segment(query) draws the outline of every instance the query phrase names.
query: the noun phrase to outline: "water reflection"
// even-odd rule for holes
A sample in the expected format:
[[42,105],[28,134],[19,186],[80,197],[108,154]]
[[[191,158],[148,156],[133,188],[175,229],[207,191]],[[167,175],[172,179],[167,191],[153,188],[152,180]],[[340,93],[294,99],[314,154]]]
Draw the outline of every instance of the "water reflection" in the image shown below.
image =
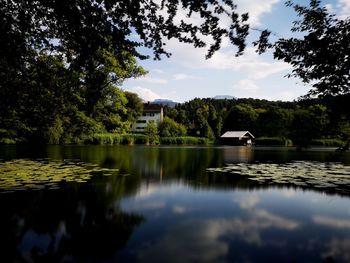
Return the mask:
[[350,165],[349,153],[313,152],[298,153],[287,150],[282,151],[241,147],[136,147],[80,146],[58,147],[54,146],[34,151],[23,148],[0,148],[0,159],[39,158],[49,158],[53,160],[76,159],[83,162],[97,164],[101,167],[118,169],[118,173],[111,176],[92,176],[85,183],[67,182],[60,184],[61,188],[56,190],[42,189],[35,192],[28,190],[0,195],[1,214],[0,221],[0,244],[2,255],[1,261],[10,262],[196,262],[319,262],[328,261],[349,262],[350,241],[350,195],[328,195],[311,187],[302,189],[297,187],[275,186],[257,183],[242,176],[233,176],[227,173],[206,173],[208,167],[223,167],[228,163],[273,163],[281,164],[295,160],[308,160],[321,162],[335,161]]
[[251,147],[245,147],[241,146],[239,147],[224,147],[223,150],[224,159],[225,163],[249,163],[253,161],[254,159],[254,149]]
[[[133,260],[143,262],[276,262],[318,262],[335,260],[330,262],[348,262],[348,240],[350,236],[350,230],[347,225],[350,219],[350,214],[348,209],[349,199],[337,197],[332,199],[332,204],[325,202],[328,197],[315,193],[294,191],[294,194],[282,195],[279,190],[257,191],[251,193],[243,191],[227,192],[216,192],[205,190],[188,191],[183,185],[173,186],[163,186],[148,195],[129,199],[122,200],[122,207],[129,211],[142,211],[146,216],[148,220],[143,226],[142,234],[137,230],[131,240],[133,244],[116,255],[115,259],[131,250],[134,256]],[[162,205],[158,208],[150,204],[161,201]],[[327,212],[328,216],[324,217],[319,215],[320,211]],[[168,190],[172,191],[171,195],[164,194]]]
[[47,190],[39,192],[27,192],[1,195],[0,202],[2,209],[0,220],[0,230],[1,262],[83,262],[100,261],[110,258],[117,250],[125,245],[135,228],[145,221],[144,217],[136,212],[125,212],[115,204],[130,191],[123,182],[116,182],[111,189],[105,186],[104,178],[94,180],[93,185],[70,184],[60,190]]

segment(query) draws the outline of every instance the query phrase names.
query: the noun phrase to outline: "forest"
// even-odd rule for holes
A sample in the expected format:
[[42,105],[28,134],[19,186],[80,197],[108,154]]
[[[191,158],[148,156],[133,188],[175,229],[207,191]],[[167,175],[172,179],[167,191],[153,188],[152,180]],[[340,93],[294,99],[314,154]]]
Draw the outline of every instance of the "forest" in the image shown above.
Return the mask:
[[185,103],[179,104],[174,108],[165,107],[165,115],[171,118],[185,126],[189,135],[196,136],[201,136],[216,140],[226,131],[249,130],[257,139],[262,144],[291,145],[308,145],[339,146],[349,141],[350,137],[350,109],[347,104],[350,100],[350,95],[329,96],[317,99],[301,99],[293,102],[273,101],[245,98],[230,100],[202,99],[195,99]]
[[[302,6],[286,0],[286,6],[293,9],[300,19],[294,22],[291,31],[304,37],[279,38],[271,42],[269,29],[262,30],[259,38],[251,44],[246,42],[251,30],[248,22],[249,14],[238,14],[236,4],[232,0],[218,1],[160,1],[109,1],[70,1],[64,0],[13,1],[7,0],[0,3],[0,144],[32,143],[67,144],[87,141],[99,134],[125,135],[130,133],[130,126],[142,112],[142,101],[137,95],[121,89],[124,80],[144,76],[148,72],[139,65],[139,61],[150,58],[152,53],[155,60],[171,56],[164,39],[174,39],[201,48],[206,47],[208,60],[219,49],[223,40],[227,39],[237,56],[241,56],[248,45],[256,47],[256,52],[261,53],[270,50],[274,58],[290,64],[293,69],[289,76],[297,77],[310,86],[309,99],[292,102],[269,102],[264,100],[242,99],[232,101],[204,99],[196,99],[164,111],[167,117],[160,127],[149,127],[148,134],[156,143],[158,134],[163,137],[199,136],[214,141],[226,130],[249,130],[257,137],[274,137],[292,140],[294,144],[307,144],[312,140],[336,139],[345,142],[349,140],[349,90],[350,19],[337,19],[317,0],[310,0],[307,6]],[[190,21],[177,22],[177,15],[182,9],[189,19],[199,14],[203,22],[195,24]],[[229,25],[220,23],[220,19],[228,19]],[[204,42],[205,37],[212,37],[212,42]],[[146,54],[140,52],[146,49]]]

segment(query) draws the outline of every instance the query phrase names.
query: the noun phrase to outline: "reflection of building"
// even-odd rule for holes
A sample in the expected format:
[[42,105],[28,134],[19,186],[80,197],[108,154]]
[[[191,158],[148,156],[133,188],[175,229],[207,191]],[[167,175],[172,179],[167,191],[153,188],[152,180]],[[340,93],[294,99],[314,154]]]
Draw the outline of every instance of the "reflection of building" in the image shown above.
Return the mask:
[[223,149],[224,157],[224,162],[227,163],[249,163],[253,161],[254,159],[254,149],[250,147],[226,147]]
[[144,105],[143,113],[132,126],[132,131],[137,132],[143,132],[147,126],[149,122],[154,121],[157,125],[161,122],[163,121],[163,109],[161,105],[155,104],[149,104],[149,103]]
[[252,145],[255,137],[248,131],[226,131],[220,138],[220,139],[223,144],[236,145]]

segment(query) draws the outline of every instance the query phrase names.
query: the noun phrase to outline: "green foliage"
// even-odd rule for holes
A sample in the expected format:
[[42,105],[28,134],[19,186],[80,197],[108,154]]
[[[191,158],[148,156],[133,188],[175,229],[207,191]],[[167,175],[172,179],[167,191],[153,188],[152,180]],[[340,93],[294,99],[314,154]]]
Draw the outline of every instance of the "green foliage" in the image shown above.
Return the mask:
[[[141,113],[141,109],[136,105],[142,101],[135,95],[127,95],[115,86],[108,84],[91,100],[93,96],[90,91],[86,94],[86,83],[82,83],[78,72],[66,68],[62,57],[42,53],[35,57],[32,62],[26,70],[25,77],[16,79],[20,83],[9,92],[1,87],[0,92],[4,96],[0,98],[0,129],[10,131],[11,134],[0,133],[0,139],[3,143],[28,141],[43,142],[52,144],[65,143],[78,143],[93,134],[109,131],[122,133],[130,130],[132,120]],[[122,69],[118,71],[121,77],[128,71],[133,69]],[[129,64],[129,68],[137,66]],[[127,96],[131,98],[129,103]],[[128,112],[132,112],[131,117]]]
[[255,133],[262,135],[275,136],[279,137],[280,136],[287,136],[289,132],[292,128],[293,114],[294,112],[290,110],[271,105],[266,109],[260,110]]
[[[227,39],[238,49],[237,54],[242,53],[245,47],[245,41],[249,28],[247,24],[248,14],[239,15],[236,11],[236,5],[231,0],[223,1],[214,0],[209,2],[201,1],[166,1],[161,4],[152,0],[145,4],[137,0],[125,1],[101,1],[97,4],[91,1],[52,1],[40,0],[33,3],[7,1],[1,5],[2,21],[2,35],[7,44],[12,44],[14,49],[26,44],[24,37],[29,35],[35,47],[53,49],[65,54],[69,60],[76,65],[87,64],[90,55],[103,48],[112,44],[110,49],[119,53],[113,55],[121,62],[123,58],[122,51],[127,51],[142,59],[146,57],[138,52],[138,46],[145,46],[153,49],[156,58],[163,54],[170,56],[164,49],[164,39],[176,38],[181,42],[190,43],[197,47],[203,47],[207,44],[202,40],[204,35],[213,39],[209,47],[207,57],[212,56],[214,52],[218,50],[223,39]],[[202,19],[199,24],[184,21],[177,23],[176,18],[181,11],[185,11],[190,18],[200,14]],[[129,40],[134,33],[139,35],[139,41]],[[229,25],[220,23],[220,16],[229,21]],[[47,40],[59,39],[60,43],[53,45]]]
[[17,136],[16,131],[12,130],[1,129],[0,127],[0,144],[14,144],[18,141],[18,137]]
[[248,130],[254,133],[256,129],[256,125],[255,125],[259,115],[258,114],[253,107],[248,104],[241,104],[241,103],[235,105],[231,108],[224,124],[224,130],[228,131],[229,130],[241,131]]
[[184,137],[162,137],[160,138],[160,142],[161,144],[170,145],[207,145],[211,143],[207,138],[201,137],[196,137],[186,136]]
[[295,110],[294,114],[293,127],[294,129],[291,135],[294,143],[302,147],[306,147],[306,146],[310,145],[311,140],[314,139],[321,138],[328,121],[327,108],[322,105],[316,104],[304,109],[299,108]]
[[314,146],[318,146],[333,147],[341,147],[345,145],[345,144],[342,140],[338,139],[313,139],[310,144]]
[[161,137],[172,137],[185,136],[186,134],[186,127],[183,125],[176,122],[168,117],[164,117],[163,121],[160,123],[159,128],[159,133]]
[[350,18],[341,19],[334,15],[318,0],[310,0],[309,6],[303,6],[292,1],[287,1],[287,6],[292,7],[300,18],[300,20],[295,21],[291,30],[297,33],[298,37],[280,38],[273,44],[267,44],[267,38],[269,34],[266,30],[264,36],[259,42],[261,51],[267,48],[272,48],[274,56],[277,60],[282,60],[292,65],[294,71],[288,76],[295,76],[300,78],[303,82],[311,84],[313,88],[308,95],[313,95],[342,94],[350,92],[350,74],[349,76],[350,60],[348,54],[350,54]]
[[49,144],[59,144],[63,133],[64,133],[63,124],[62,120],[58,118],[54,121],[54,122],[50,128],[49,126],[45,134],[46,140]]
[[153,121],[149,121],[151,122],[148,122],[146,127],[145,130],[145,134],[148,136],[149,140],[149,144],[154,145],[160,144],[159,143],[159,134],[157,126],[155,122]]
[[292,140],[284,137],[260,137],[255,139],[255,145],[272,146],[292,146],[293,144]]
[[111,145],[121,145],[119,144],[126,145],[141,144],[145,145],[149,144],[149,140],[148,136],[141,134],[124,134],[106,133],[103,133],[99,134],[95,134],[87,138],[82,142],[85,144],[90,144]]
[[[182,136],[180,137],[156,137],[157,141],[154,140],[156,139],[144,134],[122,134],[104,133],[101,134],[95,134],[84,140],[83,143],[88,144],[113,145],[120,145],[118,144],[131,145],[135,144],[146,145],[162,144],[169,145],[207,145],[211,143],[207,138],[201,137]],[[153,143],[151,142],[153,138]]]
[[[177,105],[174,110],[169,110],[176,121],[183,124],[187,128],[189,135],[198,136],[205,134],[205,127],[211,127],[206,131],[215,131],[215,136],[216,140],[221,136],[223,132],[230,130],[247,130],[253,133],[254,137],[276,137],[276,139],[262,142],[265,144],[286,145],[291,145],[292,143],[280,138],[291,138],[296,145],[306,146],[310,144],[311,140],[325,137],[330,138],[340,138],[344,141],[350,139],[349,127],[350,119],[350,112],[348,108],[349,95],[343,95],[335,97],[327,97],[320,99],[307,99],[291,102],[271,101],[255,99],[222,100],[206,99],[195,99],[185,103]],[[223,123],[223,128],[220,128],[220,123]],[[170,112],[166,107],[165,112]]]
[[137,94],[131,92],[125,91],[124,94],[127,100],[126,106],[127,110],[125,118],[127,120],[131,123],[135,122],[139,116],[141,116],[143,109],[143,103],[140,97],[139,98]]

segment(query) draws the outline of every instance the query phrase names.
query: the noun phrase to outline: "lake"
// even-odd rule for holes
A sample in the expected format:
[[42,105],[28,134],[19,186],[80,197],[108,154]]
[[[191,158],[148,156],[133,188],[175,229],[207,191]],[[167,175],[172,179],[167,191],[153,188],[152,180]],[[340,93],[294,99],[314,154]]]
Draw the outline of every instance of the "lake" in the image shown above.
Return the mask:
[[68,146],[24,147],[2,146],[0,150],[0,202],[1,206],[0,227],[1,262],[350,262],[350,153],[340,153],[325,149],[316,149],[300,152],[287,148],[213,147],[158,147],[136,146]]

